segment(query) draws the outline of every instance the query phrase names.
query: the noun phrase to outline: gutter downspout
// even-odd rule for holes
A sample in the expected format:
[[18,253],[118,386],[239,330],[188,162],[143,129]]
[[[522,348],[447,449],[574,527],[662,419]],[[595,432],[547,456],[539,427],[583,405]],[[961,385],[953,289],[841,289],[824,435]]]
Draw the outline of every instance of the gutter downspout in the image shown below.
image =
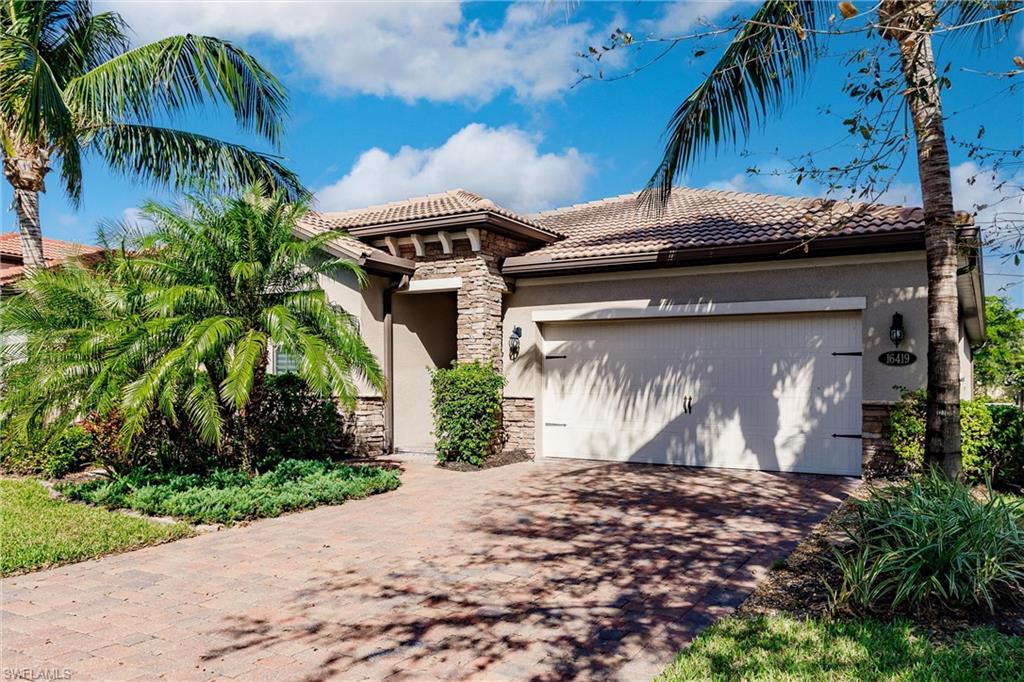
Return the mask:
[[393,294],[407,286],[410,279],[408,275],[402,275],[383,291],[384,351],[385,395],[384,404],[384,454],[392,454],[394,450],[394,407],[393,398],[394,394],[393,351],[393,324],[392,301]]

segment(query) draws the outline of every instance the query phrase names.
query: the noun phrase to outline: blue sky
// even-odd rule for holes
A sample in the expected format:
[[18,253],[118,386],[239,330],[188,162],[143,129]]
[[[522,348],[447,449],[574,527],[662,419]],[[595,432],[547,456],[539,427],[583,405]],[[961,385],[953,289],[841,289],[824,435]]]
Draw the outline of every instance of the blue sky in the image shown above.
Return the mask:
[[[707,42],[705,56],[694,60],[692,47],[684,45],[635,76],[613,81],[579,80],[578,70],[593,71],[576,53],[602,41],[618,26],[638,37],[679,35],[702,30],[698,17],[722,24],[751,6],[732,2],[649,3],[583,3],[568,15],[558,3],[356,3],[97,2],[97,7],[121,10],[141,41],[188,31],[225,37],[253,52],[285,82],[291,94],[291,114],[281,154],[317,196],[320,209],[342,209],[460,186],[477,191],[513,209],[530,211],[625,193],[642,188],[660,158],[663,128],[672,111],[712,65],[721,43]],[[746,175],[748,166],[782,167],[805,151],[839,143],[822,161],[841,162],[849,157],[852,143],[841,121],[853,109],[841,91],[846,71],[841,55],[864,37],[835,40],[830,55],[815,70],[804,93],[781,116],[756,132],[744,149],[725,148],[690,169],[686,184],[795,195],[819,193],[822,189],[782,177]],[[969,39],[939,42],[939,64],[954,63],[944,101],[950,134],[969,138],[984,124],[989,144],[1006,148],[1024,147],[1024,98],[1019,90],[1007,92],[1008,81],[975,72],[1010,71],[1013,56],[1024,53],[1024,17],[1005,39],[984,50]],[[42,200],[44,235],[89,242],[100,220],[127,217],[147,198],[170,199],[169,193],[111,175],[100,163],[89,162],[81,207],[73,211],[54,183]],[[1024,174],[977,175],[963,153],[953,148],[955,191],[959,209],[996,201],[1011,188],[1024,185]],[[237,132],[225,116],[203,112],[178,122],[180,126],[257,146],[261,143]],[[617,77],[655,56],[655,47],[615,52],[601,62],[606,76]],[[884,198],[895,203],[916,203],[916,170],[911,159]],[[988,278],[989,291],[1023,280],[1024,269],[990,256],[986,270],[1010,275]],[[1007,292],[1024,307],[1024,282]],[[4,230],[14,229],[13,213],[4,211]],[[1024,210],[1011,200],[999,210]],[[10,201],[8,185],[3,185],[5,210]],[[981,219],[997,215],[989,208]]]

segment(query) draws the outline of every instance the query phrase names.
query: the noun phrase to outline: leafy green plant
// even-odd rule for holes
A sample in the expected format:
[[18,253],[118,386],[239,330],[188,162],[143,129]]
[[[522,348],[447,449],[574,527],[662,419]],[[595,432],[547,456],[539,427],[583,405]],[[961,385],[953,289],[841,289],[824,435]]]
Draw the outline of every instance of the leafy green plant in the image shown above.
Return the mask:
[[1012,399],[1016,394],[1024,390],[1024,308],[1014,308],[1008,298],[987,295],[985,300],[986,316],[986,342],[974,350],[974,376],[979,389],[996,398],[1003,397]]
[[1016,487],[1017,489],[1024,488],[1024,410],[1012,405],[990,405],[989,410],[993,424],[986,449],[985,458],[990,463],[993,479],[1002,485]]
[[[980,482],[989,479],[997,486],[1024,486],[1024,411],[1012,405],[989,405],[982,399],[961,402],[961,424],[964,474],[970,480]],[[889,425],[890,438],[896,454],[916,467],[922,463],[925,425],[923,392],[910,392],[891,410]]]
[[837,604],[851,608],[884,611],[924,607],[960,608],[980,605],[992,611],[1000,599],[1024,599],[1024,499],[994,494],[991,489],[979,500],[965,484],[948,481],[934,470],[903,485],[873,489],[868,500],[854,502],[854,514],[845,527],[854,545],[851,551],[836,551],[836,560],[842,572],[842,582],[833,596]]
[[324,397],[312,391],[306,382],[298,375],[292,373],[267,377],[266,394],[261,406],[261,420],[263,424],[263,435],[256,463],[257,469],[262,470],[272,467],[284,459],[322,459],[334,454],[332,448],[336,447],[342,432],[342,423],[336,403],[329,397]]
[[189,196],[180,207],[147,203],[142,211],[155,225],[149,232],[128,238],[127,248],[112,249],[101,263],[36,271],[15,285],[16,293],[0,306],[0,331],[25,337],[20,360],[0,364],[0,381],[6,389],[0,400],[0,417],[25,434],[91,414],[118,414],[117,446],[130,455],[159,421],[217,449],[225,460],[252,472],[264,429],[262,408],[269,343],[298,358],[298,371],[312,392],[354,406],[357,379],[383,389],[382,371],[349,315],[330,305],[317,277],[343,268],[364,279],[363,271],[351,260],[320,257],[322,244],[336,235],[330,231],[303,241],[292,230],[308,209],[307,203],[290,201],[281,193],[268,198],[259,187],[239,197]]
[[40,473],[52,478],[58,478],[78,468],[92,458],[92,439],[90,433],[80,426],[71,425],[53,434],[46,434],[49,438],[35,438],[28,442],[19,439],[16,433],[5,433],[0,451],[0,468],[13,473],[30,474]]
[[453,363],[450,368],[439,368],[432,371],[433,406],[435,445],[440,462],[462,461],[479,467],[498,445],[501,416],[502,392],[506,382],[504,376],[489,363],[479,362]]
[[401,483],[396,470],[374,467],[353,466],[317,461],[285,460],[266,473],[254,476],[235,470],[217,470],[207,474],[182,474],[152,473],[139,469],[110,480],[98,480],[64,486],[60,489],[68,498],[111,508],[129,508],[146,514],[176,517],[196,522],[229,524],[249,519],[277,516],[284,512],[326,504],[334,504],[394,489]]

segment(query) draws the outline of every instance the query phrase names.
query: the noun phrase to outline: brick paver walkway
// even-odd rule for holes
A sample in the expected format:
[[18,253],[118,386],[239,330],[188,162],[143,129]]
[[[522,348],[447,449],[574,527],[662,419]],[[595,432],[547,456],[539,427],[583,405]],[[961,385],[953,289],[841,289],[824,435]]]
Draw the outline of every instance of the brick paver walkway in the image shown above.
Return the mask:
[[32,675],[70,673],[72,680],[243,678],[264,680],[473,678],[478,679],[645,679],[662,667],[697,630],[737,605],[774,559],[784,556],[812,524],[824,516],[852,486],[851,479],[567,461],[518,464],[482,472],[462,473],[439,470],[424,461],[405,462],[404,486],[398,491],[337,507],[327,507],[138,551],[2,581],[2,663],[5,680],[19,670]]

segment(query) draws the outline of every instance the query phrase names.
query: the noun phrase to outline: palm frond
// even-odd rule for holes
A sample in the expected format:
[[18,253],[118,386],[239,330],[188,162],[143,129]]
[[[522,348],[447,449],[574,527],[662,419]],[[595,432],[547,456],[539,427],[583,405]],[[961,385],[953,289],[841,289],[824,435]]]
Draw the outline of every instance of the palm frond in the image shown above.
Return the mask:
[[231,109],[239,126],[253,131],[276,144],[280,139],[288,99],[283,85],[246,52],[220,39],[205,36],[185,35],[165,38],[116,55],[68,83],[68,98],[83,110],[106,122],[126,120],[148,120],[192,110],[207,103],[224,104]]
[[277,157],[261,153],[240,145],[229,143],[210,137],[179,130],[138,124],[111,124],[95,129],[100,152],[113,169],[140,179],[168,185],[176,189],[195,187],[198,180],[212,178],[217,187],[210,188],[231,192],[236,192],[255,182],[261,182],[272,188],[285,191],[289,197],[298,198],[306,193],[296,175],[281,163]]
[[781,109],[788,98],[796,92],[811,68],[815,57],[816,40],[814,31],[828,14],[828,7],[818,0],[766,0],[737,32],[709,75],[676,109],[667,127],[668,140],[662,160],[640,197],[640,202],[650,208],[658,206],[668,199],[674,181],[700,156],[723,142],[736,143],[741,137],[746,138],[754,125]]
[[257,330],[250,330],[236,342],[227,366],[227,375],[221,387],[221,396],[231,406],[238,410],[243,409],[248,403],[255,380],[256,372],[262,370],[268,349],[268,339],[266,334]]
[[128,34],[129,29],[121,15],[115,12],[105,12],[94,14],[90,2],[76,2],[74,9],[74,13],[65,25],[59,42],[50,52],[48,59],[58,76],[62,87],[66,86],[72,79],[125,52],[131,46]]

